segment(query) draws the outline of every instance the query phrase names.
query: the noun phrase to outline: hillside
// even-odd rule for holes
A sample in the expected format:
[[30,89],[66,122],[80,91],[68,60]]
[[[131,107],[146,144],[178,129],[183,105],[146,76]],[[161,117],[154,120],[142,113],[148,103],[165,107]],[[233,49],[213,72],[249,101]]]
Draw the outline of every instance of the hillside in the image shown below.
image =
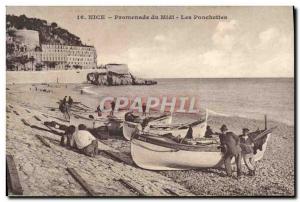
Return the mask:
[[52,43],[50,44],[57,43],[65,45],[83,45],[79,37],[71,33],[67,30],[60,27],[54,22],[50,23],[45,20],[43,20],[35,18],[29,18],[24,15],[17,16],[13,15],[6,15],[6,27],[7,31],[8,29],[13,27],[17,29],[21,29],[34,30],[39,32],[40,43],[47,44]]

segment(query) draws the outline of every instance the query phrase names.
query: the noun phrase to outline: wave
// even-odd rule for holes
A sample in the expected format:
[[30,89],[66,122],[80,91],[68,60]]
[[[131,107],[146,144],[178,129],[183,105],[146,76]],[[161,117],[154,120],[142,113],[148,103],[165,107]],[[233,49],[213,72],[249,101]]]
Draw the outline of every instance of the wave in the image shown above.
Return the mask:
[[81,89],[84,93],[85,93],[93,95],[97,95],[99,94],[95,91],[90,89],[94,87],[95,86],[86,86]]
[[209,114],[214,115],[220,116],[229,117],[230,115],[218,112],[215,111],[210,109],[206,109]]

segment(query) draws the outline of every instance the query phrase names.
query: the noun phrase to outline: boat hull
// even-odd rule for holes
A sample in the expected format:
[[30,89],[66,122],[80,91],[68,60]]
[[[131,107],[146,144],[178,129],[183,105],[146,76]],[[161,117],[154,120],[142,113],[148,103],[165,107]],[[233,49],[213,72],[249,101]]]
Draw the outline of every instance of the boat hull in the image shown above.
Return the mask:
[[[197,149],[197,147],[190,145],[185,145],[186,148],[176,149],[177,143],[171,144],[165,143],[161,144],[153,143],[151,139],[146,136],[136,136],[131,141],[131,152],[132,158],[136,165],[142,168],[150,170],[185,170],[201,168],[208,168],[221,167],[223,164],[224,156],[221,151],[217,149],[217,145],[214,147],[208,149],[202,148]],[[267,139],[263,146],[261,152],[259,149],[254,157],[255,161],[261,160],[263,156],[266,149],[267,143],[271,133],[267,134]],[[233,159],[232,163],[234,164],[235,160]]]
[[131,141],[131,151],[132,157],[136,165],[142,168],[150,170],[184,170],[198,168],[206,168],[217,167],[222,161],[224,155],[220,152],[202,152],[188,151],[176,150],[139,141],[135,139]]
[[105,120],[97,120],[86,118],[79,117],[75,115],[76,116],[71,115],[73,116],[70,116],[70,125],[73,125],[77,127],[81,124],[83,124],[88,128],[97,128],[103,126],[105,126],[107,124],[108,120],[104,121]]

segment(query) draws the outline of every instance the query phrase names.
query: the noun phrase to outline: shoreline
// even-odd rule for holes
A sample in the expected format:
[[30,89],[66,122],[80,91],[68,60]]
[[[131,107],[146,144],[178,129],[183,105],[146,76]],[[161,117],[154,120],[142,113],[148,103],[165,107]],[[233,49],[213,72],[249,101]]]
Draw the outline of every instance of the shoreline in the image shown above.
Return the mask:
[[[56,101],[66,95],[71,95],[74,101],[79,101],[91,107],[96,106],[98,99],[81,93],[79,88],[87,84],[50,84],[50,86],[36,85],[40,88],[50,88],[52,93],[30,90],[31,84],[25,85],[7,85],[7,116],[6,153],[14,155],[21,182],[25,195],[36,196],[63,196],[67,194],[77,196],[86,196],[85,191],[66,173],[65,168],[71,166],[77,169],[92,187],[99,192],[99,196],[104,195],[120,196],[133,194],[127,190],[124,190],[120,184],[116,183],[114,179],[124,178],[130,180],[143,191],[152,195],[163,196],[167,194],[161,190],[165,187],[170,187],[176,192],[184,196],[190,195],[205,196],[229,196],[250,195],[267,196],[294,195],[294,127],[286,124],[274,121],[268,121],[268,127],[279,126],[272,135],[263,159],[257,163],[257,176],[253,177],[246,176],[246,168],[243,166],[243,177],[239,180],[221,176],[226,172],[222,169],[210,169],[179,171],[150,171],[141,169],[133,165],[130,154],[130,143],[121,137],[113,137],[101,141],[100,148],[112,151],[124,158],[126,163],[117,162],[102,154],[93,159],[59,146],[59,138],[51,133],[31,128],[24,125],[21,118],[32,124],[43,127],[42,123],[34,119],[34,114],[43,120],[53,120],[53,118],[44,118],[41,114],[51,115],[62,118],[62,114],[58,112],[51,112],[48,107],[58,108]],[[221,124],[226,124],[231,131],[240,134],[242,128],[247,126],[252,131],[264,127],[264,121],[244,118],[217,116],[209,117],[209,123],[214,131],[218,131]],[[38,134],[45,137],[50,142],[52,150],[42,146],[40,141],[34,137]],[[18,111],[19,115],[14,114],[13,110]]]
[[[231,114],[227,114],[220,112],[215,111],[212,109],[207,109],[209,113],[209,115],[215,116],[230,117],[242,118],[249,119],[247,116],[247,115],[240,114],[238,115]],[[85,93],[92,96],[98,96],[98,93],[94,91],[88,89],[95,87],[95,86],[91,84],[78,84],[78,91],[80,92],[81,90]],[[286,120],[282,121],[274,119],[268,117],[268,121],[271,121],[280,123],[285,124],[289,126],[294,127],[294,123],[293,123],[290,121]],[[251,117],[250,119],[256,120],[259,121],[264,121],[264,117],[259,118]],[[105,88],[105,87],[106,86],[102,87]],[[111,88],[110,86],[109,88]]]

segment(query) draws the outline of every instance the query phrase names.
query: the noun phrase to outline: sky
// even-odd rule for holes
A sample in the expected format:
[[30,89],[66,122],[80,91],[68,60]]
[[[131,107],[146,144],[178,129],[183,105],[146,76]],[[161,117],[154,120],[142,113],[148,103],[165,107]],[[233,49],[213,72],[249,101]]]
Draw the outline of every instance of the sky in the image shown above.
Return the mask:
[[[132,73],[138,76],[150,78],[212,78],[253,77],[294,77],[294,48],[293,7],[288,7],[6,7],[7,14],[20,15],[24,14],[28,17],[34,17],[57,23],[61,27],[80,37],[84,43],[95,46],[98,56],[97,60],[98,64],[117,63],[126,63]],[[180,16],[177,20],[115,20],[106,18],[109,16],[163,15],[164,14]],[[181,15],[188,16],[195,16],[218,15],[227,16],[227,20],[180,20]],[[105,20],[78,20],[77,15],[107,15]]]

